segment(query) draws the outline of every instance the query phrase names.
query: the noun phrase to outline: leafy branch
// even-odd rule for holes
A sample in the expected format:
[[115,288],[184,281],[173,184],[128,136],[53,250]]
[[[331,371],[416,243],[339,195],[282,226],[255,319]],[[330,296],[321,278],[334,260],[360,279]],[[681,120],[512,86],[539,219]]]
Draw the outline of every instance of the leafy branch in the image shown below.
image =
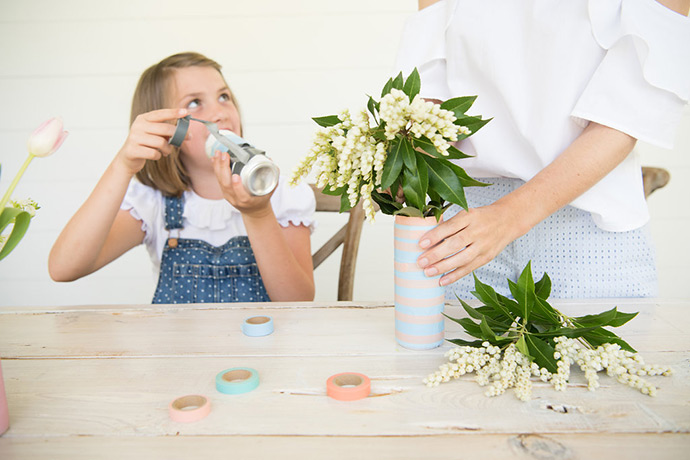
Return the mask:
[[586,347],[592,349],[607,343],[616,343],[624,350],[636,352],[631,346],[614,333],[604,328],[622,326],[638,314],[619,312],[616,307],[598,314],[575,317],[569,317],[549,304],[547,300],[551,292],[551,281],[546,272],[538,282],[533,281],[530,261],[525,268],[516,282],[508,280],[510,290],[514,300],[497,293],[491,286],[483,283],[474,275],[475,289],[472,293],[483,305],[475,308],[458,298],[469,317],[457,319],[444,315],[461,326],[465,332],[478,340],[449,339],[452,343],[463,346],[480,347],[486,342],[503,349],[514,343],[520,352],[542,367],[553,373],[557,372],[557,360],[555,356],[555,337],[565,337],[577,340]]

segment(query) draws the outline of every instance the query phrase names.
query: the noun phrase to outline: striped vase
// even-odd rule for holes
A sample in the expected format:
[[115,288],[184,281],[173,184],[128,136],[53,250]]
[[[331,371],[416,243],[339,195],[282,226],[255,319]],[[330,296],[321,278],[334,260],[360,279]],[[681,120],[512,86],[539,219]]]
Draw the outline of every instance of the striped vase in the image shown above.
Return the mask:
[[405,348],[419,350],[431,349],[441,345],[444,338],[444,318],[442,314],[444,308],[445,288],[439,286],[440,275],[435,277],[427,277],[417,265],[416,260],[422,252],[418,245],[419,238],[437,225],[436,217],[409,217],[397,215],[395,219],[394,234],[395,288],[395,330],[397,342]]

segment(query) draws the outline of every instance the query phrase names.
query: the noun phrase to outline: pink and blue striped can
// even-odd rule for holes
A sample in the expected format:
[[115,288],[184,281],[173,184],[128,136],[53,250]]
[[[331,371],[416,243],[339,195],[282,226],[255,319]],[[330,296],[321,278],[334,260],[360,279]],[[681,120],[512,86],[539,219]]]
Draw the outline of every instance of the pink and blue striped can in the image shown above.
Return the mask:
[[432,349],[441,345],[444,339],[444,320],[445,288],[439,285],[440,275],[428,278],[415,262],[422,252],[418,244],[420,237],[437,225],[436,217],[410,217],[397,215],[395,219],[394,233],[395,293],[395,331],[396,341],[402,346],[409,349],[420,350]]

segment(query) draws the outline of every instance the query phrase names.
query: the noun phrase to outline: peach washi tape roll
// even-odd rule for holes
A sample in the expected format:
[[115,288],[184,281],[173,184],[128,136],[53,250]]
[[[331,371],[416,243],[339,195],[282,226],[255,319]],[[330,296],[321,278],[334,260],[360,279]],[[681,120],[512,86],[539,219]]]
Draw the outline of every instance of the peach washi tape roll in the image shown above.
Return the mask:
[[358,373],[351,373],[347,372],[333,375],[327,381],[327,395],[334,399],[344,401],[351,401],[365,398],[370,395],[371,386],[370,379],[365,375]]
[[209,399],[202,395],[186,395],[173,400],[169,405],[169,416],[173,421],[186,423],[195,422],[204,418],[210,413],[211,408]]

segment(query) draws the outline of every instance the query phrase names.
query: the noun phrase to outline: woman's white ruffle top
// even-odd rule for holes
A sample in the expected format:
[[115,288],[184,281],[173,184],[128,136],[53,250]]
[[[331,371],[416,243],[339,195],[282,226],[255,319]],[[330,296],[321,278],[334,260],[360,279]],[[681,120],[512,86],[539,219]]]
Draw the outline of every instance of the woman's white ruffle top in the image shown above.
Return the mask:
[[[445,100],[451,97],[478,95],[470,113],[494,119],[458,147],[463,151],[476,156],[459,162],[474,177],[509,177],[529,180],[567,148],[590,121],[609,126],[650,144],[672,149],[676,131],[690,94],[690,19],[672,11],[653,0],[482,0],[443,0],[411,16],[406,24],[398,57],[398,67],[406,75],[416,66],[421,73],[423,97]],[[605,178],[570,204],[589,212],[599,227],[610,231],[624,231],[640,227],[649,219],[642,183],[638,157],[634,152]]]

